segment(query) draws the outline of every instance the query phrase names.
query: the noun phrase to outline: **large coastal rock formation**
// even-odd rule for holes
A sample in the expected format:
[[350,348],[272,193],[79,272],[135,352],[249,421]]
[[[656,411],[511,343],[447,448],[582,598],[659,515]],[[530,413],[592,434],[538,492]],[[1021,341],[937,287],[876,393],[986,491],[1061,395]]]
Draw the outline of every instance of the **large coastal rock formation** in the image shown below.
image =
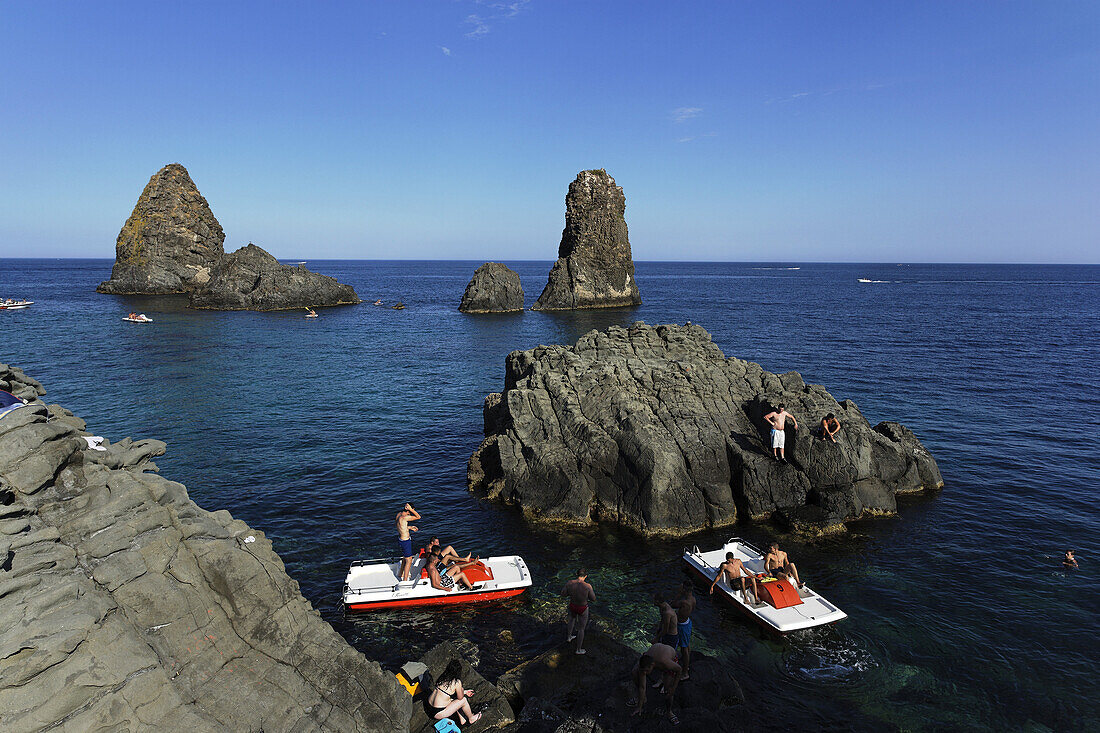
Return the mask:
[[154,175],[142,193],[134,210],[119,234],[116,246],[116,259],[111,279],[97,286],[97,292],[112,294],[190,294],[190,307],[229,310],[276,310],[360,303],[359,299],[351,287],[298,266],[283,265],[261,248],[251,244],[227,256],[223,250],[224,232],[183,165],[169,164]]
[[273,731],[407,731],[412,710],[410,699],[389,674],[350,647],[310,606],[263,534],[223,511],[207,512],[192,503],[183,485],[160,477],[150,459],[165,452],[165,444],[155,440],[105,442],[102,450],[91,449],[83,421],[61,407],[41,403],[42,386],[19,371],[0,364],[0,386],[34,402],[0,417],[0,730],[11,733],[47,730]]
[[489,262],[478,267],[466,288],[459,306],[459,311],[467,313],[485,313],[522,311],[524,307],[524,294],[519,275],[502,263]]
[[[682,533],[709,527],[776,516],[801,529],[819,531],[865,515],[894,513],[897,493],[938,489],[943,482],[935,462],[911,431],[896,423],[884,422],[872,427],[851,400],[837,401],[822,386],[805,384],[798,373],[771,374],[754,363],[725,357],[701,326],[651,326],[638,322],[629,328],[615,327],[586,334],[573,347],[547,346],[511,353],[506,360],[505,391],[487,396],[484,409],[485,438],[468,463],[468,486],[521,506],[528,515],[585,523],[606,519],[650,533]],[[784,403],[802,428],[787,430],[787,463],[778,462],[771,456],[769,432],[763,417],[776,405]],[[843,426],[835,446],[812,434],[828,411],[837,414]]]
[[223,255],[224,231],[183,165],[172,163],[154,174],[140,196],[132,213],[120,231],[116,243],[116,259],[110,280],[101,283],[97,289],[100,293],[121,294],[164,294],[189,292],[207,281],[212,267]]
[[558,259],[550,271],[548,283],[534,306],[533,310],[555,310],[628,306],[641,304],[640,294],[634,278],[634,267],[625,219],[625,198],[622,190],[605,170],[583,170],[570,185],[566,199],[566,222],[559,248]]
[[315,306],[327,306],[360,303],[359,298],[353,288],[327,276],[314,273],[301,266],[285,265],[261,248],[250,243],[231,254],[224,256],[214,267],[207,283],[191,295],[190,306],[194,308],[225,310],[282,310]]

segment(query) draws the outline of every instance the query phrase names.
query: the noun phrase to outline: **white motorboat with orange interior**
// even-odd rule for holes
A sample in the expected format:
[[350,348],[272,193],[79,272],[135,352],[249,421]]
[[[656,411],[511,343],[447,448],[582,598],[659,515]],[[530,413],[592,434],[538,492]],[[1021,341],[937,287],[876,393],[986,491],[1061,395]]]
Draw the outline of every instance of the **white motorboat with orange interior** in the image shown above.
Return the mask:
[[427,558],[414,557],[410,580],[402,582],[399,578],[401,558],[356,561],[351,566],[345,580],[343,595],[345,609],[352,611],[358,611],[491,601],[521,594],[532,585],[531,575],[523,559],[518,556],[503,556],[482,559],[464,568],[464,572],[474,587],[473,591],[456,586],[450,591],[437,589],[432,586],[427,573]]
[[9,299],[5,301],[0,301],[0,310],[13,310],[24,309],[34,304],[34,302],[28,300],[16,301]]
[[143,314],[131,314],[121,320],[129,322],[136,323],[150,323],[154,320]]
[[710,584],[718,574],[720,564],[725,561],[726,553],[732,552],[756,578],[760,595],[759,599],[753,598],[751,582],[746,581],[747,594],[742,593],[739,581],[732,587],[724,577],[714,590],[737,608],[767,629],[781,634],[834,623],[847,618],[846,614],[807,585],[797,589],[793,580],[779,580],[765,573],[764,553],[740,538],[735,537],[728,540],[722,548],[702,553],[697,546],[684,551],[683,562],[692,574]]

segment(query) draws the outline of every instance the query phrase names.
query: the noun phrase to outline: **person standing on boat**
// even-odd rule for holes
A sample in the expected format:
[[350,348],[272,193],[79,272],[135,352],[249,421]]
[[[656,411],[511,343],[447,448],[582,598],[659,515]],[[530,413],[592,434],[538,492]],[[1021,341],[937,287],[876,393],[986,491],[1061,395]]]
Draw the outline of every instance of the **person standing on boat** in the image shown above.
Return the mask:
[[413,553],[410,533],[418,531],[417,527],[409,524],[410,520],[416,521],[420,520],[421,516],[410,503],[406,503],[395,519],[399,540],[399,544],[402,554],[402,561],[400,571],[400,578],[402,582],[409,580],[413,559]]
[[835,417],[834,413],[830,412],[821,420],[821,436],[822,440],[827,440],[835,444],[836,442],[835,435],[839,432],[840,428],[839,420]]
[[667,645],[675,649],[677,645],[677,617],[675,612],[672,608],[669,603],[665,601],[661,595],[655,593],[653,596],[653,603],[657,606],[660,616],[656,639],[655,642]]
[[575,654],[582,655],[586,653],[583,647],[584,632],[589,619],[589,603],[594,602],[596,598],[592,586],[586,581],[588,573],[585,569],[579,569],[575,578],[566,583],[560,595],[568,598],[567,611],[569,618],[567,628],[567,642],[576,639]]
[[690,654],[690,644],[692,629],[691,615],[696,605],[696,600],[693,594],[693,582],[685,579],[682,584],[680,593],[678,598],[669,604],[675,611],[677,620],[677,644],[682,662],[683,672],[680,680],[685,681],[689,679]]
[[785,405],[780,404],[777,409],[763,416],[771,427],[771,445],[774,457],[785,464],[785,429],[788,418],[797,430],[799,426],[797,421],[792,414],[786,411]]
[[719,565],[718,571],[710,588],[709,592],[713,595],[715,587],[724,576],[732,593],[735,589],[735,581],[739,580],[742,596],[747,602],[746,593],[746,578],[751,581],[753,592],[754,602],[759,599],[757,584],[755,575],[746,568],[740,559],[735,558],[733,552],[726,552],[725,561]]
[[796,566],[791,562],[787,553],[780,550],[778,544],[774,542],[770,544],[768,552],[765,557],[765,568],[768,573],[774,577],[778,577],[776,571],[781,570],[794,579],[797,587],[800,588],[805,584],[799,578]]

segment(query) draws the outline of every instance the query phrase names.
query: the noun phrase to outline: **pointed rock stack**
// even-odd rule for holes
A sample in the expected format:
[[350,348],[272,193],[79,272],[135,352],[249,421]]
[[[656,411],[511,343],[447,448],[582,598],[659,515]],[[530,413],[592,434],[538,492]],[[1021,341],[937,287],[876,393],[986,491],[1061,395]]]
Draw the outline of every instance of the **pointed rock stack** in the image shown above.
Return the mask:
[[467,313],[486,313],[522,311],[524,306],[524,294],[519,275],[501,263],[489,262],[480,266],[467,286],[459,306],[459,311]]
[[559,248],[559,256],[550,273],[547,285],[532,310],[559,310],[640,305],[641,301],[634,275],[634,267],[625,219],[625,199],[623,191],[604,169],[582,171],[570,185],[566,200],[566,223]]
[[116,243],[116,259],[111,278],[98,286],[98,292],[113,294],[165,294],[190,292],[207,281],[212,267],[222,256],[225,233],[183,165],[174,163],[166,166],[153,175],[119,234]]

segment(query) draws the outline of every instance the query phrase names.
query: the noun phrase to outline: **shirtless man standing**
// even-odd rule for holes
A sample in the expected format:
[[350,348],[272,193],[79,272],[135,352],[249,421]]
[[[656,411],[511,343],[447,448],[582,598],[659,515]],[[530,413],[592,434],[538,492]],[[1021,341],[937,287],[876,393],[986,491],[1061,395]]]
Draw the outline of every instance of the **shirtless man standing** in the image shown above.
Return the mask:
[[799,427],[797,421],[792,414],[786,411],[785,405],[780,404],[777,409],[763,416],[771,427],[771,445],[774,457],[778,460],[785,463],[785,431],[786,419],[790,420],[796,429]]
[[743,597],[747,602],[746,593],[746,578],[751,581],[754,600],[759,600],[756,578],[740,560],[735,558],[733,552],[727,552],[725,561],[719,565],[719,570],[710,588],[710,594],[714,594],[714,589],[724,576],[731,590],[735,590],[735,580],[739,579]]
[[693,584],[689,579],[682,582],[680,594],[677,600],[673,601],[669,604],[675,610],[677,619],[677,644],[683,664],[683,672],[681,680],[685,681],[689,679],[690,654],[690,644],[692,629],[691,613],[695,610],[696,600],[693,594]]
[[775,571],[780,570],[793,577],[798,588],[802,588],[804,584],[799,578],[796,566],[790,560],[786,552],[780,550],[778,544],[774,542],[770,544],[768,552],[765,557],[765,569],[776,578]]
[[626,703],[635,708],[631,715],[640,716],[645,706],[648,675],[655,670],[662,672],[662,683],[668,698],[668,717],[671,723],[675,725],[679,723],[678,717],[672,711],[673,696],[682,671],[675,653],[675,649],[662,643],[655,643],[641,657],[632,670],[632,679],[636,695]]
[[576,639],[575,654],[582,655],[587,652],[583,648],[584,633],[589,617],[589,611],[588,604],[596,600],[592,586],[586,581],[587,571],[583,569],[577,571],[577,576],[566,583],[560,595],[569,598],[567,608],[569,618],[567,628],[567,642]]
[[677,633],[677,617],[675,612],[671,606],[662,598],[660,594],[653,594],[653,602],[658,608],[660,614],[660,618],[655,642],[664,644],[674,649],[677,645],[678,636]]
[[409,524],[410,519],[414,521],[421,519],[421,515],[419,515],[410,503],[406,503],[396,516],[395,521],[398,533],[399,543],[403,558],[400,569],[400,582],[409,580],[413,558],[411,538],[410,532],[417,532],[418,528]]

